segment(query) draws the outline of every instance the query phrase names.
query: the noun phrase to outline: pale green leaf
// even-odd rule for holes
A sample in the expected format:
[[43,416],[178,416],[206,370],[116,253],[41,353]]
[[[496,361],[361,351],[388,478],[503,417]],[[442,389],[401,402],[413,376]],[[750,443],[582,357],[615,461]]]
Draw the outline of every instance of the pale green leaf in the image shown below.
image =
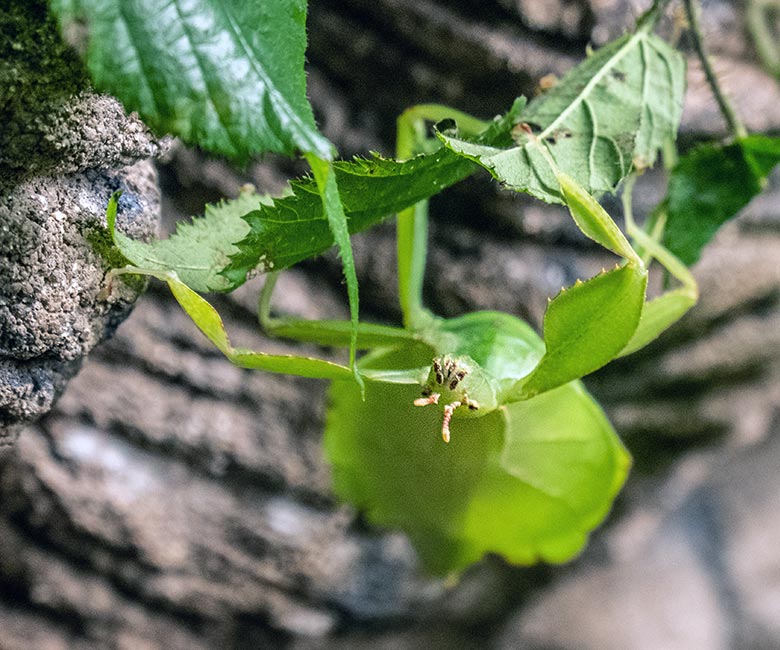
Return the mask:
[[650,31],[652,20],[643,20],[637,31],[603,47],[571,71],[550,90],[529,102],[514,133],[516,144],[510,148],[491,146],[447,134],[440,136],[449,148],[482,165],[508,188],[529,193],[547,202],[563,202],[555,171],[556,167],[573,178],[591,194],[611,193],[636,163],[649,167],[655,161],[657,152],[667,140],[675,138],[681,113],[685,81],[685,67],[683,57]]
[[[233,243],[245,238],[249,230],[248,224],[242,217],[264,205],[273,203],[269,197],[251,192],[243,192],[236,199],[205,206],[205,217],[197,217],[188,222],[182,221],[177,224],[176,232],[168,238],[146,242],[132,239],[114,229],[113,217],[108,220],[115,243],[127,260],[137,267],[163,272],[174,272],[181,281],[196,291],[203,292],[227,291],[235,288],[221,272],[230,261],[229,257],[239,251]],[[115,214],[117,197],[112,197],[109,213]]]

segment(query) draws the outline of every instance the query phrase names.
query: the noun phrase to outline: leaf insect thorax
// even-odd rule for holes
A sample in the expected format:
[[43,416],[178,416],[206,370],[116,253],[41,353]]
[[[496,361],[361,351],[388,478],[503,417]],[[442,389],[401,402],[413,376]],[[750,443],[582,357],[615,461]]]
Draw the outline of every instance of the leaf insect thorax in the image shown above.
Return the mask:
[[442,431],[442,439],[448,443],[451,437],[450,424],[453,415],[464,416],[481,416],[497,408],[496,394],[489,376],[471,357],[464,355],[459,356],[443,355],[433,359],[429,375],[421,391],[421,397],[413,401],[415,406],[441,405],[443,410]]

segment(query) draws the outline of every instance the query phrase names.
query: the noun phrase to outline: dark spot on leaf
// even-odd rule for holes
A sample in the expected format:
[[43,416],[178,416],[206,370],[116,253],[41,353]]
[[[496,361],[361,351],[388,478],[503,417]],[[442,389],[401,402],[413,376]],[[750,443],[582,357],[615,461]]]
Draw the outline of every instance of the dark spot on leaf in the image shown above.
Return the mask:
[[567,129],[559,129],[554,132],[549,136],[545,138],[545,141],[552,145],[556,144],[558,140],[563,139],[567,139],[572,137],[572,132]]

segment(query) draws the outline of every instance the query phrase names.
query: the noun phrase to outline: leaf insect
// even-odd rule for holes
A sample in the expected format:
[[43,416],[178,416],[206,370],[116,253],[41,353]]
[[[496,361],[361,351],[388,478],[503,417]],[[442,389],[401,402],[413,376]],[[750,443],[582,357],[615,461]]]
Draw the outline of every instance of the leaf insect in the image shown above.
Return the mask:
[[[501,123],[506,150],[480,140],[491,124],[444,106],[429,104],[414,107],[399,116],[396,159],[411,162],[420,152],[481,165],[507,187],[566,205],[581,233],[616,255],[616,266],[562,290],[547,306],[541,336],[522,320],[501,312],[481,311],[446,320],[425,309],[422,290],[427,242],[427,201],[420,201],[400,211],[397,218],[398,286],[403,322],[401,328],[356,322],[357,297],[350,293],[351,321],[309,321],[271,316],[271,299],[278,272],[268,273],[257,310],[262,328],[271,335],[350,349],[350,366],[310,357],[264,353],[233,347],[216,310],[178,276],[192,269],[161,262],[159,255],[138,254],[115,229],[117,198],[111,200],[106,216],[118,248],[136,265],[114,270],[112,276],[138,272],[166,281],[176,299],[206,336],[238,366],[332,380],[323,447],[332,466],[335,493],[364,512],[371,523],[403,529],[413,541],[426,567],[438,575],[458,571],[492,551],[515,563],[564,562],[581,550],[590,531],[604,519],[629,470],[630,458],[601,409],[579,380],[616,358],[642,348],[683,315],[697,300],[697,287],[687,268],[662,245],[662,227],[646,233],[631,218],[630,157],[620,147],[641,143],[650,162],[659,132],[673,134],[681,82],[672,84],[672,108],[651,121],[654,130],[643,137],[601,138],[616,146],[618,164],[586,181],[591,191],[606,191],[623,179],[627,237],[583,185],[582,174],[565,154],[582,144],[583,133],[575,133],[578,111],[588,112],[614,79],[604,73],[651,53],[668,79],[682,79],[683,63],[650,33],[660,10],[657,2],[635,31],[600,51],[527,106],[519,100]],[[330,223],[337,225],[342,253],[348,250],[347,217],[337,200],[337,167],[327,161],[314,162],[317,187]],[[654,299],[646,300],[648,268],[655,259],[680,283]],[[211,260],[224,260],[237,236],[212,250]],[[589,147],[584,166],[590,168],[595,141]],[[443,125],[430,138],[429,124]],[[210,260],[204,275],[215,278]],[[444,131],[444,120],[458,129]],[[359,360],[353,351],[367,351]]]

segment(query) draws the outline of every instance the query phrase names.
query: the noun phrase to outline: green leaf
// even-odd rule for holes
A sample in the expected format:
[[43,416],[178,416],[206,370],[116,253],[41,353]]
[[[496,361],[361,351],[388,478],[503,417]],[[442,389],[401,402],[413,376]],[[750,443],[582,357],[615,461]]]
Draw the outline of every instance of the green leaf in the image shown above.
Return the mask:
[[737,214],[751,199],[762,191],[766,176],[780,161],[780,139],[763,136],[750,136],[728,145],[707,144],[696,147],[680,159],[671,174],[665,208],[667,217],[664,241],[667,248],[689,266],[698,260],[702,250],[722,225]]
[[[421,155],[402,162],[386,159],[376,155],[369,159],[334,162],[334,171],[350,233],[354,233],[367,228],[399,211],[440,192],[474,172],[477,166],[442,147],[433,153]],[[291,183],[292,194],[245,216],[250,228],[248,236],[236,244],[240,251],[231,257],[231,264],[223,271],[234,287],[243,283],[247,275],[260,265],[262,270],[281,270],[307,258],[320,254],[333,245],[333,239],[314,181],[309,178]],[[510,129],[517,115],[518,106],[490,125],[481,138],[487,142],[508,142]]]
[[50,0],[65,34],[72,28],[86,26],[88,42],[86,62],[96,87],[119,98],[129,110],[135,110],[154,130],[176,134],[189,143],[240,160],[265,151],[293,154],[297,148],[329,159],[333,146],[318,132],[305,92],[306,0],[156,0]]
[[[239,251],[233,243],[245,237],[250,228],[242,216],[272,202],[269,197],[244,191],[236,199],[206,206],[204,217],[197,217],[188,222],[179,222],[175,233],[168,238],[146,242],[132,239],[114,229],[114,218],[110,218],[109,223],[115,243],[127,260],[137,267],[163,272],[174,272],[180,280],[196,291],[203,292],[228,291],[235,287],[220,272],[229,262],[229,256]],[[109,212],[115,215],[117,197],[113,197]]]
[[[272,199],[266,195],[243,194],[234,200],[207,207],[205,217],[178,224],[176,233],[167,239],[144,242],[131,239],[117,232],[114,239],[123,253],[135,266],[161,271],[175,271],[184,282],[197,291],[230,291],[244,283],[250,273],[284,269],[300,261],[322,253],[335,243],[315,179],[308,178],[292,182],[290,192],[282,197]],[[335,177],[342,198],[349,231],[354,233],[372,226],[398,210],[438,192],[475,171],[475,165],[444,150],[403,162],[398,162],[376,156],[369,160],[341,161],[334,163]]]
[[[334,163],[334,171],[350,233],[358,232],[378,223],[396,212],[436,193],[467,176],[476,169],[473,164],[441,151],[401,163],[376,156],[370,160],[341,161]],[[240,286],[253,271],[281,270],[305,259],[321,254],[333,245],[334,240],[315,182],[309,178],[291,182],[291,194],[244,216],[249,228],[247,236],[235,244],[238,249],[223,272],[232,286]]]
[[[461,570],[487,553],[498,553],[514,563],[529,564],[539,561],[562,562],[574,556],[585,543],[588,533],[605,517],[614,496],[626,477],[629,459],[605,417],[579,383],[573,383],[536,398],[480,417],[455,419],[452,424],[453,441],[447,446],[440,439],[441,414],[437,410],[412,406],[412,401],[419,396],[419,387],[367,382],[365,403],[352,382],[332,383],[324,446],[333,470],[334,487],[338,496],[365,512],[368,520],[377,525],[401,529],[409,535],[428,570],[438,575]],[[424,363],[424,358],[407,358],[402,351],[370,356],[364,363],[365,368],[388,368]]]
[[633,163],[651,166],[665,141],[675,138],[681,113],[685,81],[685,65],[682,56],[649,31],[653,21],[644,20],[638,30],[602,48],[571,71],[549,91],[531,101],[521,116],[524,126],[515,129],[516,146],[506,149],[443,134],[442,139],[449,148],[485,167],[498,180],[513,190],[527,192],[547,202],[564,202],[556,178],[555,167],[572,177],[591,194],[610,193],[629,172]]
[[544,340],[546,351],[536,368],[510,392],[510,400],[524,400],[589,374],[615,358],[627,344],[637,328],[643,308],[647,278],[646,270],[628,264],[562,290],[549,304],[544,319]]

